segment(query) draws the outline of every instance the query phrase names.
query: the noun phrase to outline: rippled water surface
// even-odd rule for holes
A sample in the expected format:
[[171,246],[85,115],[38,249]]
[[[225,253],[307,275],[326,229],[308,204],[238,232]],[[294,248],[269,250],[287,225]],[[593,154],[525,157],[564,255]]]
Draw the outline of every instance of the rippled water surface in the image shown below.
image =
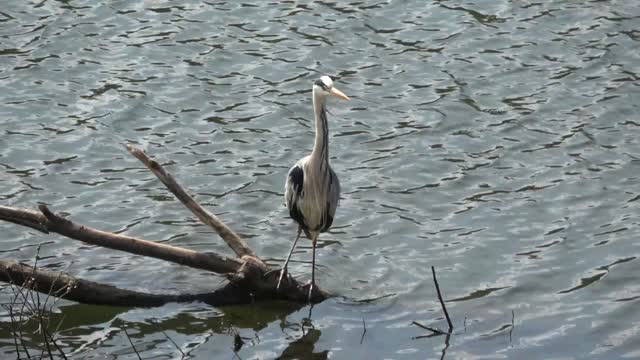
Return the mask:
[[[58,341],[67,353],[78,357],[137,358],[122,329],[126,328],[143,359],[181,357],[163,331],[192,359],[233,358],[236,333],[245,340],[237,354],[241,359],[300,358],[370,359],[457,358],[605,358],[640,357],[640,261],[640,139],[640,3],[633,1],[374,1],[370,2],[84,1],[10,1],[0,13],[0,205],[34,208],[40,201],[84,224],[183,247],[229,253],[218,237],[194,218],[122,145],[135,142],[161,161],[201,201],[247,238],[251,246],[273,265],[283,260],[296,231],[282,204],[283,183],[288,167],[311,150],[313,139],[310,84],[322,74],[329,74],[352,100],[330,104],[331,160],[344,188],[333,229],[320,237],[318,280],[322,286],[343,295],[312,308],[292,309],[277,303],[215,310],[202,304],[171,304],[158,309],[105,308],[61,302],[57,308],[63,321]],[[82,278],[136,290],[170,293],[204,292],[224,283],[220,278],[176,265],[100,248],[2,223],[0,227],[0,258],[33,261],[36,245],[43,242],[41,263],[54,270],[66,270]],[[412,321],[445,328],[429,267],[435,266],[456,330],[448,340],[411,325]],[[306,241],[294,255],[293,273],[304,279],[310,271],[310,244]],[[2,358],[16,351],[5,320],[0,331]]]

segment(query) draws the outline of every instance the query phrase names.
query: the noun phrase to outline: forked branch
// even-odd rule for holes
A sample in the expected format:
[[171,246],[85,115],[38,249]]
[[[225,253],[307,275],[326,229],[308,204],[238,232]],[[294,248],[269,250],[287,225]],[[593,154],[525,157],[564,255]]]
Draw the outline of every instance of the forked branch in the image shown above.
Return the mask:
[[[85,303],[127,306],[155,306],[171,301],[182,301],[201,300],[214,305],[225,305],[246,303],[254,301],[280,299],[298,302],[306,302],[308,294],[298,281],[291,278],[276,291],[278,273],[271,270],[255,253],[242,238],[219,219],[195,201],[158,162],[151,159],[141,150],[127,145],[127,150],[146,165],[178,199],[202,221],[213,228],[236,254],[239,258],[232,258],[210,252],[204,253],[156,242],[104,231],[77,224],[52,212],[46,205],[39,205],[40,213],[32,210],[0,206],[0,219],[34,229],[45,233],[54,232],[64,236],[91,244],[164,260],[225,275],[229,281],[227,285],[211,293],[191,295],[158,295],[133,292],[74,278],[68,274],[43,271],[9,261],[0,261],[0,280],[21,285],[27,280],[26,271],[32,271],[40,286],[34,289],[48,293],[51,286],[72,289],[61,293],[60,297]],[[311,302],[319,302],[333,295],[317,287]]]

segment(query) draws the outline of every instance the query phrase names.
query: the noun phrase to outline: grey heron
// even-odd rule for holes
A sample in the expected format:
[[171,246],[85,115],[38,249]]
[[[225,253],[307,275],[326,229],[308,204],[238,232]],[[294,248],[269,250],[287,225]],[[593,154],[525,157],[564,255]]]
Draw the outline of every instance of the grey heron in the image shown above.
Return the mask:
[[332,224],[339,200],[340,192],[340,184],[336,175],[329,164],[328,141],[328,131],[326,103],[328,97],[333,96],[345,100],[350,100],[347,96],[333,86],[333,80],[328,76],[323,76],[314,82],[312,95],[315,118],[315,141],[311,154],[301,159],[290,169],[285,182],[285,202],[290,216],[298,225],[296,237],[284,263],[281,269],[277,286],[278,290],[284,276],[287,276],[287,268],[289,261],[302,232],[312,241],[312,262],[311,279],[309,283],[309,302],[312,297],[313,288],[315,284],[315,267],[316,245],[319,234],[328,230]]

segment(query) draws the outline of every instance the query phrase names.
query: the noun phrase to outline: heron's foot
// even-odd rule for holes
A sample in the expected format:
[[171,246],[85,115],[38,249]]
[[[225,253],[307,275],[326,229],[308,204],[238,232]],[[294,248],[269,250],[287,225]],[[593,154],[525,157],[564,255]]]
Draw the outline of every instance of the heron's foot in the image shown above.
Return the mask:
[[313,281],[309,281],[309,282],[305,284],[300,286],[303,289],[308,289],[308,302],[311,303],[314,296],[314,293],[317,293],[317,289],[314,282]]

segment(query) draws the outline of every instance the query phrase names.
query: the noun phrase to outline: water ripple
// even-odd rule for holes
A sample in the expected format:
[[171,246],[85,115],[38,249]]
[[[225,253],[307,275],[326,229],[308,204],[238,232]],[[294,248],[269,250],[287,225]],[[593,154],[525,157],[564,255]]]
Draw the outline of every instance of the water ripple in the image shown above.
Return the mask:
[[[637,5],[632,2],[458,2],[294,3],[226,2],[140,3],[18,2],[0,11],[0,84],[7,90],[0,95],[0,198],[4,204],[26,207],[42,201],[88,225],[205,251],[226,251],[225,246],[196,222],[150,174],[127,155],[121,144],[131,141],[148,149],[198,198],[248,239],[254,249],[267,259],[282,259],[295,231],[282,205],[283,180],[290,165],[310,151],[314,140],[310,85],[320,74],[330,74],[352,101],[329,103],[331,160],[344,188],[333,230],[321,236],[320,283],[349,297],[366,299],[393,293],[366,306],[368,347],[355,346],[361,338],[361,316],[341,303],[324,304],[314,316],[314,347],[340,358],[413,357],[415,347],[402,345],[417,334],[408,324],[421,318],[439,321],[429,269],[434,265],[456,321],[466,314],[468,331],[452,338],[447,357],[535,357],[540,345],[553,357],[614,358],[636,353],[637,317],[631,306],[639,297],[632,274],[636,272],[638,224],[638,107],[638,56]],[[44,263],[58,269],[71,262],[78,275],[132,289],[156,282],[177,292],[211,282],[208,276],[175,266],[74,244],[64,238],[51,238],[43,250]],[[203,343],[201,351],[229,354],[229,347],[211,339],[225,339],[229,326],[262,340],[243,347],[241,356],[277,357],[281,348],[296,348],[294,337],[285,337],[277,319],[301,320],[305,315],[274,309],[275,317],[220,326],[216,320],[185,316],[180,309],[162,323],[187,344]],[[100,341],[120,350],[131,346],[114,331],[87,335],[83,327],[104,323],[121,326],[117,320],[89,320],[67,330],[71,346],[80,349]],[[3,223],[2,257],[29,260],[33,255],[34,235]],[[307,277],[310,252],[307,242],[296,253],[292,272]],[[135,326],[155,317],[145,310],[132,315]],[[440,354],[443,343],[429,338],[424,344]],[[212,338],[204,337],[203,322],[218,330]],[[155,339],[158,331],[144,326],[143,339]],[[81,307],[64,307],[69,316],[89,311]],[[577,339],[585,345],[584,350],[565,346]]]

